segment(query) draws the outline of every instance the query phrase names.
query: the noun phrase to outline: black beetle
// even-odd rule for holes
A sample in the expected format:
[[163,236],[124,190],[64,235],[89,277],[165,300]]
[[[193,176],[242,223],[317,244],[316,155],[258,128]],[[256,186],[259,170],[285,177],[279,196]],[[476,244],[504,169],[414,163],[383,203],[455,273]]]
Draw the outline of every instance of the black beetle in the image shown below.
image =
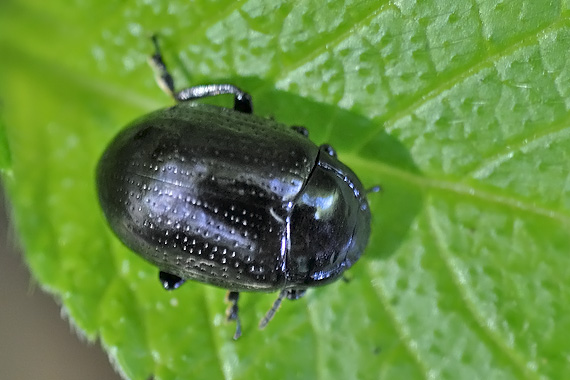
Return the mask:
[[[160,279],[165,289],[176,289],[188,278],[230,290],[228,320],[236,320],[236,340],[241,334],[237,303],[240,291],[280,291],[279,297],[260,324],[261,329],[268,323],[284,298],[297,299],[310,287],[326,284],[336,280],[359,259],[368,241],[370,232],[370,213],[365,190],[355,174],[337,159],[334,150],[328,145],[317,146],[309,140],[307,130],[302,127],[290,127],[252,115],[251,96],[232,85],[222,84],[198,86],[175,92],[172,78],[163,62],[156,39],[152,38],[157,49],[150,62],[157,68],[159,84],[180,103],[173,107],[153,112],[135,121],[117,135],[104,152],[98,165],[96,178],[100,204],[113,231],[125,245],[160,269]],[[187,101],[221,94],[234,94],[234,110]]]

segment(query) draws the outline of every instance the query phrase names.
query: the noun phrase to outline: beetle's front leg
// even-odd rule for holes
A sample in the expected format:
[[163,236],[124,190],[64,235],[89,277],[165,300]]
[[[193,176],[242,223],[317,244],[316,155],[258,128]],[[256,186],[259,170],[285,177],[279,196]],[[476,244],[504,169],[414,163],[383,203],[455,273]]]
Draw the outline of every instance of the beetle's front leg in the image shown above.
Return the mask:
[[226,299],[230,304],[226,312],[227,320],[230,321],[236,321],[236,330],[233,338],[236,340],[241,336],[241,325],[238,313],[239,312],[238,305],[239,296],[239,292],[235,291],[229,291],[227,294]]
[[274,302],[270,310],[266,314],[259,324],[259,328],[261,329],[265,328],[270,321],[274,316],[276,312],[279,308],[282,302],[283,298],[287,297],[287,298],[291,300],[295,300],[300,298],[306,293],[306,289],[284,289],[279,293],[278,297]]
[[175,91],[174,81],[163,60],[162,56],[156,36],[152,36],[152,40],[155,47],[155,52],[149,59],[151,65],[157,73],[156,78],[158,84],[166,93],[174,98],[177,102],[189,101],[202,98],[226,94],[234,94],[234,109],[239,112],[252,113],[253,109],[251,96],[234,85],[226,84],[216,84],[195,86],[183,89],[179,91]]

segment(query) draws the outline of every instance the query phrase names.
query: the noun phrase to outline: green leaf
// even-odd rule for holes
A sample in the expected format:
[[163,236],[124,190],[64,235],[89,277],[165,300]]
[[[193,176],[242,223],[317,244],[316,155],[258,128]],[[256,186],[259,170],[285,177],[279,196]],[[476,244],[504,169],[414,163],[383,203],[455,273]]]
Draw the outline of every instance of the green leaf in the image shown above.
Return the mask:
[[[570,371],[570,318],[570,39],[570,2],[533,0],[329,1],[142,0],[129,2],[8,0],[0,3],[0,94],[1,98],[0,165],[13,208],[15,221],[31,271],[43,287],[60,299],[75,325],[91,339],[99,338],[125,376],[132,379],[230,378],[235,379],[299,378],[561,379]],[[157,270],[121,245],[104,222],[94,190],[94,168],[104,147],[125,124],[146,112],[173,104],[156,86],[145,57],[153,51],[148,35],[158,33],[179,88],[190,84],[231,82],[251,92],[257,113],[291,124],[306,125],[316,143],[330,142],[367,185],[382,184],[383,193],[370,195],[374,231],[366,254],[350,272],[351,280],[312,290],[300,301],[286,302],[264,332],[255,327],[276,295],[245,294],[240,302],[244,335],[238,342],[231,341],[234,325],[224,323],[224,291],[192,282],[168,294],[157,284]]]
[[11,154],[6,135],[6,128],[4,124],[2,119],[0,119],[0,172],[6,171],[10,169],[11,163]]

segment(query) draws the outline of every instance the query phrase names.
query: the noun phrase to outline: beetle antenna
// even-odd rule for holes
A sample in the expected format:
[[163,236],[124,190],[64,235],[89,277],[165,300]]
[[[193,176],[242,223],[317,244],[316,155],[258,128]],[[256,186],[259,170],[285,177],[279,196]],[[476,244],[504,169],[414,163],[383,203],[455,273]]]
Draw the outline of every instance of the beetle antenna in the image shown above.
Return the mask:
[[288,294],[288,290],[285,290],[285,289],[280,292],[278,297],[273,304],[271,308],[266,314],[262,320],[260,321],[259,326],[260,329],[264,329],[270,321],[274,316],[276,312],[279,308],[281,304],[284,297]]

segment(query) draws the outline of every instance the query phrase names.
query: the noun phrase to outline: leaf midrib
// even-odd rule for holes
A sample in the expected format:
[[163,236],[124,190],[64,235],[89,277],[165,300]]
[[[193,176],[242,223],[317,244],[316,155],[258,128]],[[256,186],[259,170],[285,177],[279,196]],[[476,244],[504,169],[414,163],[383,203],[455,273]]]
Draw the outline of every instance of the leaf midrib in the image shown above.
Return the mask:
[[461,197],[466,198],[478,199],[490,203],[496,204],[516,210],[521,213],[529,213],[542,216],[551,219],[556,220],[566,225],[570,225],[570,215],[554,209],[535,203],[530,203],[525,199],[520,199],[513,196],[509,197],[494,193],[479,187],[472,183],[463,183],[432,177],[426,177],[392,166],[376,161],[368,160],[353,154],[342,154],[341,152],[340,157],[344,162],[349,163],[352,168],[362,168],[362,172],[366,172],[366,170],[371,170],[379,174],[379,178],[384,174],[398,178],[413,185],[420,188],[438,190],[453,193]]

